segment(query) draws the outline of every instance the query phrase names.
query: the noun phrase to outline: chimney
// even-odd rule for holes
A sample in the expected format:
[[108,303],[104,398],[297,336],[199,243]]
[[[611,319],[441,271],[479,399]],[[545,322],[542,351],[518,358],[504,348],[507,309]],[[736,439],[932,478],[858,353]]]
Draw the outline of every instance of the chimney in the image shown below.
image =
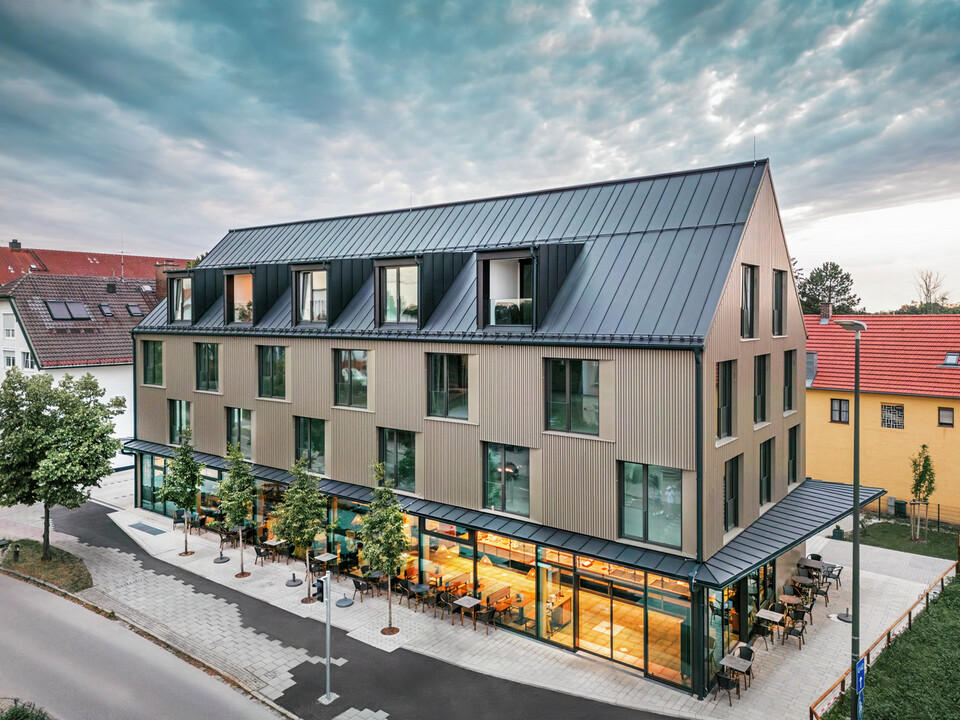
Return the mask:
[[166,298],[167,290],[167,279],[163,272],[169,269],[175,269],[177,264],[169,261],[163,261],[155,264],[155,296],[158,303]]
[[106,292],[109,294],[116,294],[117,290],[117,286],[115,282],[108,282],[106,285]]
[[832,316],[832,302],[822,302],[820,305],[820,324],[828,324]]
[[10,250],[15,251],[20,251],[22,248],[20,241],[16,239],[11,239],[9,245]]

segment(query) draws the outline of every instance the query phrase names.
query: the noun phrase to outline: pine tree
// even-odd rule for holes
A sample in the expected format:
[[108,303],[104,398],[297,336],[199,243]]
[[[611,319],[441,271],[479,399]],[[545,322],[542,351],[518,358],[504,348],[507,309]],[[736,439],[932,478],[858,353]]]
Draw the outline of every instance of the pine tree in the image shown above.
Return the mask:
[[201,472],[204,466],[195,459],[190,430],[186,429],[181,433],[180,442],[176,455],[170,465],[157,494],[160,500],[173,502],[176,507],[184,509],[184,550],[181,555],[186,556],[193,553],[188,550],[188,538],[192,508],[196,506],[197,499],[203,480]]
[[232,445],[228,445],[227,460],[229,464],[229,470],[226,477],[219,485],[220,506],[227,527],[239,527],[240,571],[235,577],[241,578],[248,577],[250,573],[245,573],[243,559],[245,522],[251,513],[257,490],[255,480],[243,456],[239,443]]
[[381,632],[385,634],[395,634],[398,630],[392,627],[392,604],[390,600],[392,579],[400,570],[403,556],[408,551],[408,540],[403,531],[403,513],[396,495],[392,488],[394,481],[384,480],[385,473],[383,463],[377,463],[372,467],[376,484],[373,501],[368,512],[364,517],[361,533],[364,544],[364,557],[371,568],[382,572],[388,577],[388,627]]

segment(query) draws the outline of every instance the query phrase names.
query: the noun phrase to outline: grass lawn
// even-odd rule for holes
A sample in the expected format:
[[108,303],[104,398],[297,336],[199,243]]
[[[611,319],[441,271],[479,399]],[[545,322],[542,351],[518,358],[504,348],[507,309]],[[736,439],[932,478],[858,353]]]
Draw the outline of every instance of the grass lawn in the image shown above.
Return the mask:
[[[92,578],[82,559],[70,553],[51,546],[52,560],[41,562],[42,543],[31,540],[17,540],[10,542],[1,566],[28,576],[39,579],[73,593],[92,587]],[[20,545],[19,562],[13,562],[13,545]]]
[[[864,715],[872,720],[902,720],[942,718],[957,718],[960,706],[960,636],[960,582],[954,581],[948,585],[939,598],[931,602],[929,609],[920,613],[913,622],[912,630],[906,631],[876,659],[866,676],[864,695]],[[823,720],[839,720],[847,717],[849,705],[843,699],[836,701]]]
[[[956,531],[951,532],[945,531],[937,532],[931,528],[927,536],[927,543],[910,541],[910,528],[908,523],[889,521],[881,521],[867,525],[866,533],[861,532],[861,543],[865,545],[877,546],[899,551],[953,560],[958,560],[958,535]],[[845,540],[852,541],[852,534],[848,532],[845,536]]]

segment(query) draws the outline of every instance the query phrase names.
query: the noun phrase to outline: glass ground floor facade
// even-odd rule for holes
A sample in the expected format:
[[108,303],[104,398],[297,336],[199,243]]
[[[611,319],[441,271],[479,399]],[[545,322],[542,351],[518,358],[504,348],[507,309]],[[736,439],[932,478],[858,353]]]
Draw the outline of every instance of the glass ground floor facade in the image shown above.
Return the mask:
[[[776,581],[773,563],[718,591],[691,585],[690,578],[617,564],[585,552],[571,552],[500,532],[496,533],[412,513],[404,516],[408,547],[400,577],[435,587],[457,588],[498,609],[497,622],[501,627],[572,651],[581,651],[627,666],[648,677],[702,695],[709,691],[721,658],[741,642],[752,640],[756,612],[774,602]],[[360,531],[367,508],[365,503],[334,496],[329,512],[333,533],[317,536],[313,549],[357,560],[356,566],[364,565]],[[169,460],[154,454],[137,453],[137,502],[141,508],[171,516],[175,508],[155,500]],[[283,483],[258,481],[258,495],[249,520],[259,538],[272,538],[273,508],[282,497]],[[208,466],[196,509],[210,511],[218,506],[217,488],[222,471]]]

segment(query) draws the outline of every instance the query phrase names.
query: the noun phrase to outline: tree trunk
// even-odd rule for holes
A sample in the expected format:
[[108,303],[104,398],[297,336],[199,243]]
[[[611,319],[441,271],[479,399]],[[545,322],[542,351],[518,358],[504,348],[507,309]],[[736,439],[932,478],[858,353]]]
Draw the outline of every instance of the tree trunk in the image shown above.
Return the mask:
[[311,578],[309,554],[310,555],[309,546],[305,548],[305,570],[307,597],[308,601],[311,596]]
[[50,545],[50,507],[45,502],[44,507],[44,521],[43,540],[41,560],[46,561],[51,560]]
[[240,563],[240,575],[243,576],[244,572],[244,557],[243,553],[244,549],[244,533],[242,528],[239,532]]
[[184,523],[184,555],[188,555],[188,538],[189,526],[190,520],[185,510]]
[[391,586],[392,578],[388,574],[388,628],[392,629],[392,609],[391,590]]

